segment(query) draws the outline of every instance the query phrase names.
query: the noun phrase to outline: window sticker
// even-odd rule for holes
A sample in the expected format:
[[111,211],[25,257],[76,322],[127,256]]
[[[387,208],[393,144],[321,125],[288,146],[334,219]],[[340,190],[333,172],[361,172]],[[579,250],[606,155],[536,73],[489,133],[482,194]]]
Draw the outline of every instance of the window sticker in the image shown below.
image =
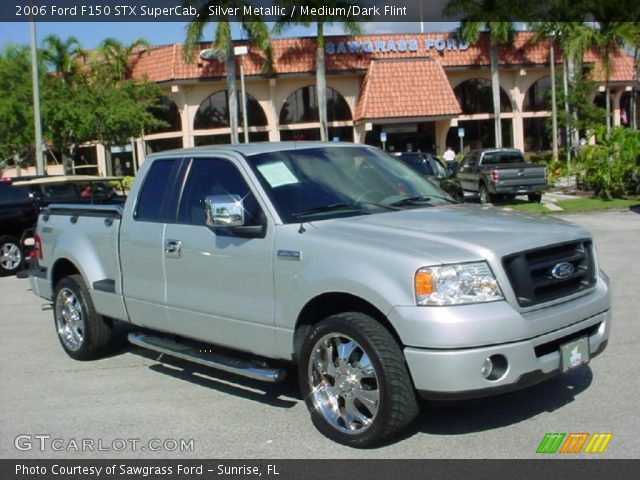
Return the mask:
[[299,181],[284,162],[279,161],[269,163],[260,165],[257,168],[267,181],[272,188],[276,188],[280,186],[300,183]]

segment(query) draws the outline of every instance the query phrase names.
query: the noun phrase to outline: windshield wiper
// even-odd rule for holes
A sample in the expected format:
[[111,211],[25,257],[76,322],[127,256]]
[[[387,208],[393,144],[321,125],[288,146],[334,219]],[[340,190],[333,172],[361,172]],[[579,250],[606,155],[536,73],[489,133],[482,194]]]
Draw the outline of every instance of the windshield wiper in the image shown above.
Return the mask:
[[432,199],[435,199],[447,201],[449,203],[457,203],[456,201],[443,196],[437,195],[420,195],[416,196],[409,197],[390,203],[389,206],[393,207],[397,207],[411,205],[419,205],[426,204],[430,203]]
[[361,201],[356,203],[358,205],[372,206],[384,209],[391,211],[396,211],[400,209],[391,204],[384,204],[375,202],[365,201]]
[[364,210],[360,204],[356,203],[336,203],[327,205],[315,207],[304,211],[291,214],[295,218],[317,214],[343,210],[346,211],[352,210],[353,211],[357,211],[364,214],[370,214],[365,210]]

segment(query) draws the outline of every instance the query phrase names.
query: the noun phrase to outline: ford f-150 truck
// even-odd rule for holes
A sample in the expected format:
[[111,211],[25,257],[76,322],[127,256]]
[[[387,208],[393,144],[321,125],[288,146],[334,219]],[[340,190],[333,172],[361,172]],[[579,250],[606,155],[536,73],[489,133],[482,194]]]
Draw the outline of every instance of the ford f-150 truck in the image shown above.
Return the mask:
[[377,149],[361,145],[333,143],[295,142],[193,148],[153,154],[145,160],[124,205],[52,205],[40,215],[37,227],[38,262],[29,272],[33,292],[53,303],[55,329],[66,354],[83,361],[108,353],[116,320],[132,323],[128,340],[139,346],[259,380],[274,382],[284,379],[287,362],[297,365],[302,396],[318,429],[333,440],[356,447],[368,447],[395,436],[417,416],[421,399],[455,399],[485,396],[521,388],[585,364],[605,349],[612,321],[608,278],[600,271],[592,237],[582,228],[555,218],[511,213],[487,205],[460,205],[415,171]]
[[478,193],[482,204],[490,203],[500,197],[513,198],[517,195],[527,195],[530,202],[540,202],[543,192],[547,189],[546,166],[526,163],[521,152],[516,149],[482,149],[469,152],[462,160],[459,170],[458,177],[462,185],[463,190]]

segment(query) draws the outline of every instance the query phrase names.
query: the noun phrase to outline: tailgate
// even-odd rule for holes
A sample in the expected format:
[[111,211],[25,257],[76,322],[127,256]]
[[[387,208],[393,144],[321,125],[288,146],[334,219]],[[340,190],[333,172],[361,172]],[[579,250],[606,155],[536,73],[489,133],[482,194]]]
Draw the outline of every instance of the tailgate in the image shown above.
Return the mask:
[[496,187],[538,186],[546,186],[546,168],[543,166],[523,164],[521,165],[515,165],[511,166],[507,165],[498,168],[498,179],[495,183]]

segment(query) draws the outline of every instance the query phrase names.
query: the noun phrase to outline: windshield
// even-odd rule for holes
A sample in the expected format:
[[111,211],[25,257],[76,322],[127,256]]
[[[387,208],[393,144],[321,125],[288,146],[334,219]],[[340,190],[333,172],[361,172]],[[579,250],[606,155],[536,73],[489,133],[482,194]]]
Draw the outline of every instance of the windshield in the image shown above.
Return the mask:
[[248,161],[281,217],[285,223],[368,214],[400,209],[444,204],[454,202],[447,194],[412,170],[381,151],[365,147],[340,147],[336,146],[264,153],[248,157]]
[[434,172],[434,176],[437,178],[447,178],[447,173],[444,167],[438,160],[431,158],[430,161],[431,166]]

